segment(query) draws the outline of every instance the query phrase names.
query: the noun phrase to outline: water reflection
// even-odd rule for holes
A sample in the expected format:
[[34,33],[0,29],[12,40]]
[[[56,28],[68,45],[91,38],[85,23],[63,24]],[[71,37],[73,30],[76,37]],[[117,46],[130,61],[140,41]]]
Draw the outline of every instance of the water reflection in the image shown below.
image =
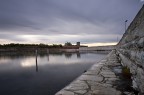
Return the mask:
[[98,57],[99,54],[101,56],[97,59],[100,59],[102,55],[103,57],[105,54],[89,53],[82,53],[76,52],[78,53],[57,53],[47,54],[43,54],[42,56],[39,54],[32,54],[31,56],[29,55],[21,55],[17,56],[19,55],[15,56],[11,55],[0,56],[0,64],[9,64],[9,66],[13,66],[12,65],[17,67],[18,65],[25,68],[30,67],[36,66],[37,63],[37,65],[40,64],[38,65],[43,66],[47,64],[54,64],[52,65],[56,64],[54,65],[59,64],[60,66],[60,64],[64,65],[65,64],[73,64],[80,63],[84,61],[85,62],[94,62],[96,60],[95,57]]
[[36,72],[38,72],[38,68],[37,57],[37,53],[36,55]]
[[81,57],[79,52],[77,52],[77,58],[80,58]]
[[30,58],[25,58],[21,60],[20,61],[20,65],[23,67],[28,67],[35,66],[36,61],[35,63],[35,57],[28,57]]
[[71,58],[72,56],[72,54],[70,53],[65,53],[65,57],[67,58]]
[[33,53],[28,55],[24,54],[19,55],[13,54],[0,55],[0,90],[0,95],[53,95],[72,81],[86,70],[92,65],[98,61],[105,57],[105,54],[87,53],[55,53],[35,54],[35,52]]

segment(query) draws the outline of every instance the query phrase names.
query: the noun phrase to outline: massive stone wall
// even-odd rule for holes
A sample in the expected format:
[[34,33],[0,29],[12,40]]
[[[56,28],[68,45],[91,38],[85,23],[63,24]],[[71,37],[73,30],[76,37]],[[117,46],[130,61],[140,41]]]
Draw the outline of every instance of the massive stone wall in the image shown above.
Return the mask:
[[143,6],[134,19],[124,34],[122,38],[118,44],[117,46],[118,48],[117,50],[119,54],[121,61],[121,63],[125,66],[126,66],[131,69],[130,70],[132,74],[133,83],[133,87],[137,90],[143,95],[144,93],[144,6]]
[[134,19],[124,34],[122,38],[119,43],[119,45],[120,45],[130,42],[139,38],[144,37],[144,30],[143,32],[144,28],[144,25],[143,27],[144,23],[144,6],[143,6]]

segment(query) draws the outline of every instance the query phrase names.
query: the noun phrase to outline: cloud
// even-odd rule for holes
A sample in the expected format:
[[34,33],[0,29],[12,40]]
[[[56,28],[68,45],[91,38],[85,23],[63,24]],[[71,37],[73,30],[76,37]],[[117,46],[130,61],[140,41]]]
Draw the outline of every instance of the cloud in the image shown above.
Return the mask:
[[12,30],[10,29],[14,30],[17,29],[21,28],[19,29],[26,28],[38,29],[38,26],[36,26],[36,23],[32,22],[31,21],[27,19],[22,17],[21,18],[15,17],[17,18],[10,18],[6,17],[5,19],[5,17],[1,17],[0,20],[0,29],[3,30]]
[[59,18],[56,22],[58,23],[54,26],[46,28],[49,31],[59,34],[59,33],[62,34],[123,34],[119,31],[114,31],[117,30],[121,30],[119,29],[123,27],[119,26],[121,27],[117,27],[118,25],[118,24],[114,22],[109,22],[111,21],[107,22],[108,21],[96,23],[86,22],[77,21],[71,20],[67,21],[60,19]]
[[0,39],[19,42],[32,42],[37,43],[41,42],[54,43],[63,43],[67,41],[70,41],[74,43],[76,41],[80,41],[84,43],[105,42],[115,42],[118,35],[119,39],[120,38],[124,32],[124,23],[125,19],[129,20],[128,24],[130,23],[142,5],[138,0],[109,0],[109,2],[106,1],[108,0],[1,0],[0,3],[0,35],[4,35],[0,37]]

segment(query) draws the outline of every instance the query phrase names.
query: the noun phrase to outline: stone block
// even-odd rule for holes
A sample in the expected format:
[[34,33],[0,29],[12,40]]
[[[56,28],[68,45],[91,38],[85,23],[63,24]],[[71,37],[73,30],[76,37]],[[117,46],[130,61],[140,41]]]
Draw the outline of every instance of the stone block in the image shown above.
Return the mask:
[[142,68],[138,68],[137,71],[136,79],[136,83],[137,83],[139,88],[141,92],[144,92],[144,72]]
[[143,48],[144,46],[144,36],[142,39],[141,37],[139,41],[138,42],[138,46],[139,48]]
[[[94,87],[92,91],[90,92],[88,92],[90,93],[86,95],[121,95],[121,92],[116,90],[117,89],[111,88],[104,88],[98,89]],[[103,89],[104,89],[104,90],[103,91]]]
[[90,75],[81,75],[78,79],[78,80],[91,81],[101,82],[103,79],[103,77],[96,75],[98,76]]
[[56,95],[75,95],[73,92],[64,90],[61,90],[61,91],[55,94]]
[[97,70],[89,70],[83,74],[87,75],[97,75],[98,74],[100,70],[96,69]]
[[136,60],[136,55],[137,51],[133,50],[131,50],[130,53],[130,59],[132,60]]
[[64,88],[64,90],[68,90],[75,91],[80,90],[84,90],[88,89],[88,85],[83,81],[76,80],[76,82],[71,83],[71,84]]
[[137,64],[141,65],[144,69],[144,51],[140,50],[142,51],[137,51],[136,55],[136,59],[135,59],[138,63]]
[[109,78],[115,78],[116,77],[115,73],[111,71],[107,72],[108,71],[103,71],[99,73],[106,78],[108,77]]
[[88,91],[86,90],[78,90],[76,91],[73,92],[76,93],[79,95],[83,95]]

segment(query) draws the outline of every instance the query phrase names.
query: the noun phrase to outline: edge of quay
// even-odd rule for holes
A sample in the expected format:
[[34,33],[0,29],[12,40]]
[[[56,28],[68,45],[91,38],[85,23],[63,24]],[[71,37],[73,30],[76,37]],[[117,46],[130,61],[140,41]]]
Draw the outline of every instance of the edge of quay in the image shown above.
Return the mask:
[[89,69],[84,73],[72,82],[67,86],[65,87],[54,95],[120,95],[124,93],[127,94],[133,95],[132,92],[123,91],[118,87],[118,83],[122,82],[121,81],[120,76],[122,71],[122,67],[118,54],[116,50],[112,50],[107,56],[107,57],[103,59],[99,62],[95,64]]

